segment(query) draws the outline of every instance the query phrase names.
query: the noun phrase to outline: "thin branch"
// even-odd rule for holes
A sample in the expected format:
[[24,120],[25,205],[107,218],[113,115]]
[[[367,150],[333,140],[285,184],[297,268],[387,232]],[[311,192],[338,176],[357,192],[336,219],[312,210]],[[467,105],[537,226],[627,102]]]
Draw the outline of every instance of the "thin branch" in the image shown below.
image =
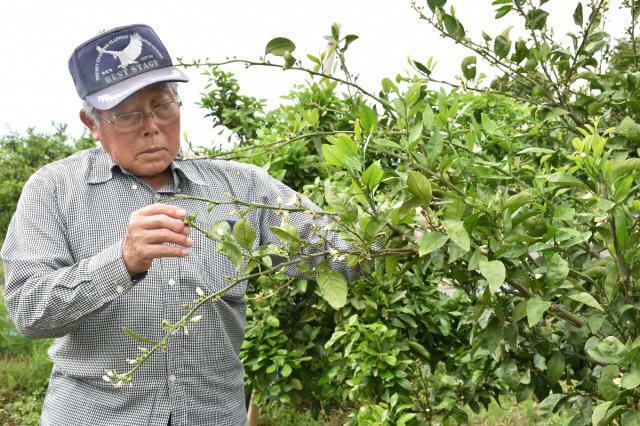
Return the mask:
[[[312,75],[333,80],[354,88],[358,90],[365,95],[375,100],[387,109],[391,107],[388,102],[371,93],[359,85],[344,79],[309,69],[297,66],[293,66],[285,69],[301,71],[306,72]],[[234,59],[221,62],[202,62],[194,61],[190,63],[179,61],[177,64],[186,68],[190,67],[211,66],[221,66],[236,63],[240,63],[249,66],[260,66],[273,67],[282,69],[283,65],[262,61],[256,61],[240,59]]]

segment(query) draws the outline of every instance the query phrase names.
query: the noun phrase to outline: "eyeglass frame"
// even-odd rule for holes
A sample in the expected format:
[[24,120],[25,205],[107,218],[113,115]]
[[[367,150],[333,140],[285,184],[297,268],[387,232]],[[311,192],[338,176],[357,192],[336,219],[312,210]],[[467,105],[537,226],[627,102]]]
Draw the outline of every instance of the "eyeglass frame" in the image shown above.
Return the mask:
[[[97,112],[98,117],[102,118],[107,122],[112,125],[118,130],[123,132],[127,132],[137,130],[143,125],[145,116],[148,116],[156,121],[155,113],[157,109],[170,104],[177,103],[178,107],[178,112],[182,104],[180,97],[172,101],[163,103],[155,107],[148,113],[140,111],[134,111],[126,113],[116,115],[111,118],[105,116]],[[118,125],[114,124],[116,120],[120,117],[134,114],[140,114],[142,118],[139,126],[126,130],[118,129]]]

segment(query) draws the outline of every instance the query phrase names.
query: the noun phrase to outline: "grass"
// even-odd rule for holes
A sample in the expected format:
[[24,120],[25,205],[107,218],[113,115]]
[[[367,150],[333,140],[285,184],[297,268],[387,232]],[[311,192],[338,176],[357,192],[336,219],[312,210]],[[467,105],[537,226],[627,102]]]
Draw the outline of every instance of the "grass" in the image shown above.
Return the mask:
[[[0,424],[5,425],[35,426],[39,424],[39,418],[52,364],[46,352],[51,342],[47,340],[29,340],[21,336],[8,317],[3,297],[3,289],[0,285]],[[2,282],[2,271],[0,266],[0,282]]]

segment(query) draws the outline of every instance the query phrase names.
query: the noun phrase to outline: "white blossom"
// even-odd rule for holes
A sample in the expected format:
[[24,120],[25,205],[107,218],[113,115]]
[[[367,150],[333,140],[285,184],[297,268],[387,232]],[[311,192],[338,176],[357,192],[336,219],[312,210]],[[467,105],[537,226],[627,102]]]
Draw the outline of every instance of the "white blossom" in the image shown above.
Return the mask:
[[201,297],[205,295],[204,291],[199,287],[196,288],[196,293]]
[[202,318],[202,315],[198,315],[193,317],[190,319],[190,322],[195,323],[199,322]]

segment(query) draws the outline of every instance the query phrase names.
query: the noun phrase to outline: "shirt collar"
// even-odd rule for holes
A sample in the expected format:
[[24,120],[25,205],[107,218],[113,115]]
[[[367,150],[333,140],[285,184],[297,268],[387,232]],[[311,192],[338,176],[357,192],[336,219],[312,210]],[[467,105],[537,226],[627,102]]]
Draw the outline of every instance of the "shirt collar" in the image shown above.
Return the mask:
[[184,160],[179,158],[171,162],[171,170],[177,171],[193,183],[197,185],[206,185],[206,184],[199,169],[196,166],[194,162],[198,160]]
[[93,184],[103,183],[111,179],[112,175],[112,171],[114,167],[118,167],[107,153],[100,147],[96,147],[96,154],[90,170],[87,182]]
[[[98,147],[96,151],[96,156],[88,176],[88,183],[95,184],[106,182],[113,177],[113,168],[120,168],[112,159],[108,153],[103,148]],[[180,172],[180,174],[195,184],[200,185],[206,185],[200,172],[197,167],[193,164],[193,161],[183,161],[179,158],[173,161],[170,165],[171,170]]]

